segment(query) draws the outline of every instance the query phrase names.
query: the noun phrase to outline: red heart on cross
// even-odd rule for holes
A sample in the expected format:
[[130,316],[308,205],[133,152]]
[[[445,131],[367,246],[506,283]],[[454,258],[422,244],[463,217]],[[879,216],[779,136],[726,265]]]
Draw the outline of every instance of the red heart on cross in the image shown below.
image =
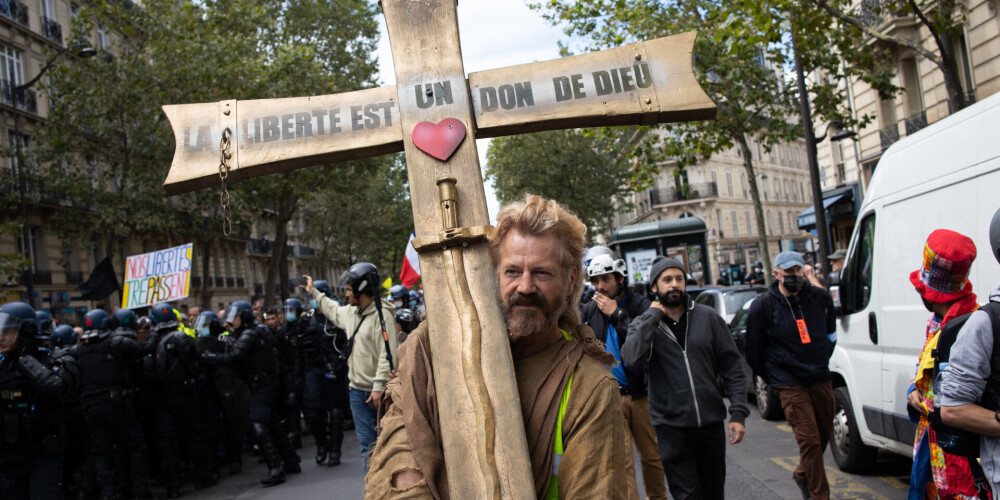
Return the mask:
[[447,118],[436,124],[429,122],[420,122],[414,127],[411,137],[415,146],[426,153],[442,161],[447,161],[463,141],[466,136],[466,128],[463,122],[454,118]]

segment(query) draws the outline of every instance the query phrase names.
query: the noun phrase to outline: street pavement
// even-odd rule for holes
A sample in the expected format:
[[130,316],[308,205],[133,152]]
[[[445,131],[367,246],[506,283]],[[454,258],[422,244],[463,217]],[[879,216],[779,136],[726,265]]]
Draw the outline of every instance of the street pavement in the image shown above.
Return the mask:
[[[242,500],[285,499],[361,499],[363,494],[364,474],[357,440],[353,430],[344,434],[342,465],[332,468],[315,465],[312,437],[304,437],[304,447],[298,451],[302,459],[302,474],[290,476],[285,484],[267,488],[260,487],[259,480],[265,473],[265,468],[249,455],[245,459],[244,473],[237,476],[221,476],[219,485],[197,492],[185,492],[185,499],[238,499]],[[801,499],[800,494],[790,475],[798,463],[797,447],[790,427],[784,421],[770,422],[762,420],[754,407],[747,421],[747,434],[743,443],[727,446],[727,465],[726,498],[736,500]],[[875,469],[859,476],[839,471],[828,449],[825,458],[832,499],[892,500],[906,498],[910,463],[908,459],[887,453],[881,454]],[[636,481],[642,491],[642,480]]]

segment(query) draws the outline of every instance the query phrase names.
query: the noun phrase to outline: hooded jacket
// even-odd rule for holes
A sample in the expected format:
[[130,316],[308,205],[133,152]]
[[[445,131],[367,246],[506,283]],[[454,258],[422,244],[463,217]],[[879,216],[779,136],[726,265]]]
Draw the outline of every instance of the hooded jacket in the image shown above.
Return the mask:
[[649,385],[648,405],[653,425],[668,425],[678,427],[703,427],[724,421],[727,413],[723,396],[730,399],[729,415],[732,422],[744,423],[749,411],[746,402],[746,386],[741,357],[730,332],[721,316],[710,307],[690,302],[686,311],[687,331],[671,332],[675,336],[687,336],[684,350],[676,340],[670,339],[669,329],[663,321],[664,312],[652,306],[630,324],[627,338],[621,352],[623,361],[630,366],[648,369]]
[[[353,347],[348,362],[349,387],[362,391],[381,392],[389,379],[390,369],[385,350],[385,342],[382,336],[381,326],[374,301],[363,310],[353,305],[341,305],[324,295],[321,291],[314,289],[311,295],[317,302],[321,313],[337,327],[346,331],[349,340],[354,335]],[[395,326],[395,305],[379,298],[382,302],[382,310],[394,367],[398,367],[397,348],[397,334]]]

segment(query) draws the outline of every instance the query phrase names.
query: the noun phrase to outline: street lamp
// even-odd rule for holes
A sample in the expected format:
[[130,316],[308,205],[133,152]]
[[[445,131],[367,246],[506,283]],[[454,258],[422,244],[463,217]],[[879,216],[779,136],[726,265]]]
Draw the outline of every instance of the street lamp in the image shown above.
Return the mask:
[[[30,233],[28,224],[27,207],[25,199],[27,187],[24,171],[25,166],[22,148],[22,138],[19,126],[20,112],[16,109],[19,103],[26,102],[25,93],[29,88],[36,84],[58,59],[71,52],[66,48],[62,48],[49,59],[36,76],[26,83],[13,87],[11,96],[14,102],[14,129],[18,176],[20,205],[22,222],[22,248],[31,255],[30,246]],[[25,284],[28,304],[34,307],[34,261],[25,273]],[[84,41],[77,41],[71,47],[77,57],[86,58],[92,57],[97,54],[96,50]]]

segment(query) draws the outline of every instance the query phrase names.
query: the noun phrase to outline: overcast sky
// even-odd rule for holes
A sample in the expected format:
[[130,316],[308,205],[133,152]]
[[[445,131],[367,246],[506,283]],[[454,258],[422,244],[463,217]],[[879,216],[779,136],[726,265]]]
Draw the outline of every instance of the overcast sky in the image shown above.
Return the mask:
[[[469,73],[519,64],[559,58],[558,41],[567,39],[560,30],[547,24],[538,13],[528,8],[525,0],[461,0],[458,4],[459,32],[465,70]],[[394,69],[384,17],[379,15],[381,37],[377,52],[380,68],[380,83],[390,85],[395,84]],[[491,185],[486,184],[486,193],[491,222],[495,220],[498,210],[498,204]],[[485,168],[485,157],[489,139],[476,140],[481,166]]]

